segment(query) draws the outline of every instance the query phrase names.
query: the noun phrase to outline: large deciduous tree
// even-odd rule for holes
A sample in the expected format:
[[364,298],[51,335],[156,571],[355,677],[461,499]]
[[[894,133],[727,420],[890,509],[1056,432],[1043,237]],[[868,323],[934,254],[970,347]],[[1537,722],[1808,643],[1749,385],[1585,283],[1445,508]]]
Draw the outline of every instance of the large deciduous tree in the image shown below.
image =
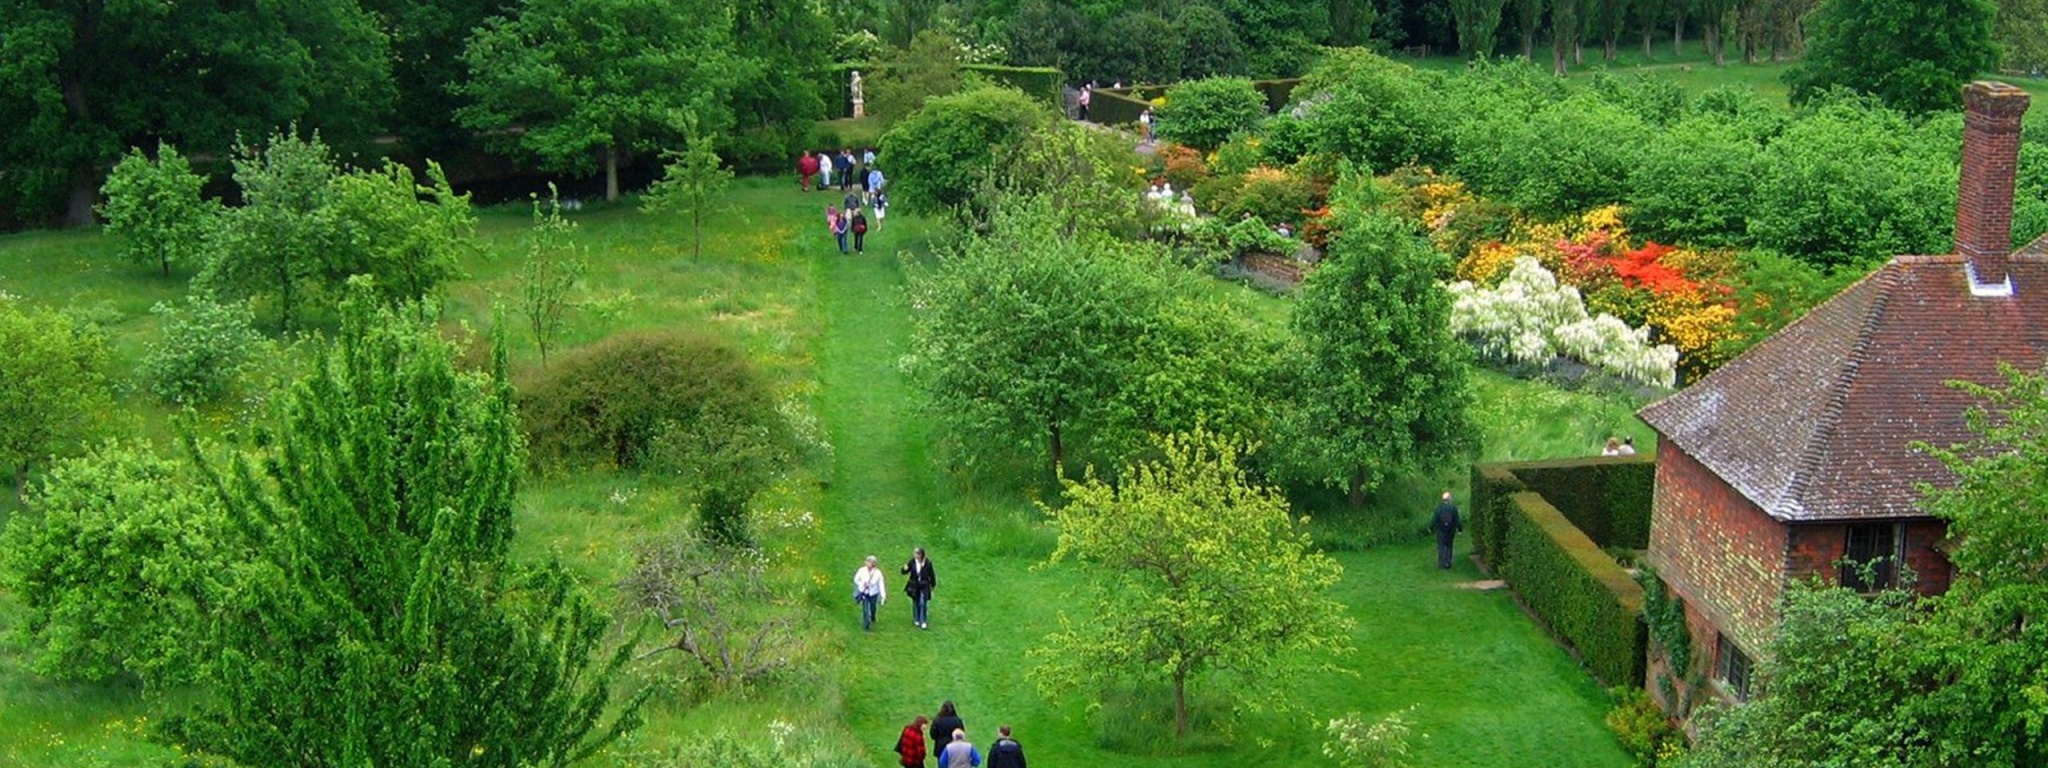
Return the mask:
[[54,457],[74,453],[100,426],[103,415],[113,411],[112,399],[103,371],[109,355],[103,336],[60,313],[28,305],[24,300],[0,292],[0,383],[0,458],[0,471],[10,472],[17,497],[25,494],[29,472]]
[[973,199],[993,169],[1007,164],[1028,133],[1054,118],[1045,107],[1014,89],[987,87],[931,99],[926,105],[891,129],[882,139],[882,149],[891,169],[891,203],[911,212],[950,212],[965,218],[974,218]]
[[1507,0],[1451,0],[1450,7],[1454,21],[1460,54],[1469,59],[1480,59],[1490,55],[1494,49],[1496,35]]
[[528,0],[513,16],[493,18],[474,32],[463,55],[471,76],[458,90],[474,102],[459,109],[463,124],[490,134],[492,145],[538,157],[546,168],[563,172],[604,171],[608,201],[619,198],[618,167],[636,153],[654,150],[680,136],[693,118],[700,129],[719,133],[731,123],[727,96],[734,82],[734,7],[724,0]]
[[559,564],[526,565],[508,558],[521,450],[501,345],[491,375],[458,373],[453,350],[417,312],[373,310],[370,297],[358,293],[344,305],[341,337],[281,401],[278,422],[261,426],[251,451],[223,466],[194,450],[210,489],[255,558],[237,569],[235,591],[215,613],[211,645],[218,649],[201,682],[207,692],[190,712],[166,722],[165,735],[182,746],[252,765],[378,765],[563,766],[587,757],[637,723],[638,697],[612,712],[610,687],[632,648],[623,645],[604,659],[605,613]]
[[1339,580],[1342,568],[1331,558],[1314,550],[1278,490],[1253,483],[1240,465],[1249,449],[1234,439],[1200,430],[1156,439],[1157,457],[1125,466],[1115,484],[1092,476],[1066,484],[1062,506],[1045,508],[1059,535],[1049,563],[1077,563],[1086,574],[1085,615],[1061,618],[1060,626],[1031,655],[1039,661],[1033,676],[1049,697],[1128,681],[1169,684],[1173,689],[1175,734],[1189,732],[1187,689],[1207,676],[1227,672],[1241,701],[1255,708],[1285,699],[1287,672],[1298,670],[1301,659],[1346,649],[1352,622],[1326,590]]
[[1346,488],[1353,507],[1363,506],[1366,494],[1385,478],[1432,467],[1465,455],[1474,443],[1474,428],[1466,411],[1470,403],[1468,349],[1449,331],[1450,295],[1437,283],[1448,269],[1447,261],[1403,221],[1384,214],[1352,211],[1341,216],[1324,263],[1306,279],[1291,323],[1299,342],[1299,358],[1291,367],[1298,378],[1295,403],[1287,418],[1284,464],[1299,479]]
[[289,0],[257,7],[221,0],[141,4],[124,0],[20,0],[0,13],[0,152],[0,212],[12,208],[23,221],[41,221],[62,199],[64,223],[77,227],[93,223],[94,198],[106,170],[128,147],[166,141],[193,151],[224,151],[238,132],[256,133],[294,119],[338,137],[366,137],[388,110],[393,92],[385,36],[355,0]]
[[1997,53],[1991,39],[1996,7],[1991,0],[1827,0],[1807,18],[1811,39],[1803,60],[1785,75],[1795,103],[1803,103],[1836,86],[1875,96],[1894,108],[1916,113],[1951,108],[1960,102],[1960,85],[1997,65]]

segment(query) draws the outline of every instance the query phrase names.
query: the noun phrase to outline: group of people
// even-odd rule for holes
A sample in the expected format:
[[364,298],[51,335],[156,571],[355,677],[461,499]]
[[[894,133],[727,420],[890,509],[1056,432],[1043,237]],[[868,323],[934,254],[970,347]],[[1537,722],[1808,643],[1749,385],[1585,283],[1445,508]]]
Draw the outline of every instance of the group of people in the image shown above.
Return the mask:
[[[798,161],[799,189],[810,192],[814,176],[818,179],[817,190],[832,189],[834,178],[838,180],[838,190],[844,192],[843,206],[827,205],[826,220],[841,253],[864,253],[865,237],[871,226],[878,229],[886,215],[888,203],[884,189],[887,179],[877,165],[874,149],[868,148],[857,157],[851,149],[842,150],[836,157],[826,152],[801,154]],[[867,217],[870,210],[874,213],[872,221]]]
[[[983,754],[968,738],[963,720],[959,716],[953,701],[944,701],[935,718],[929,720],[921,715],[905,726],[895,746],[901,767],[910,768],[923,768],[928,754],[936,753],[938,768],[977,768],[984,765]],[[990,748],[986,762],[987,768],[1028,768],[1022,745],[1014,739],[1009,725],[1002,725],[997,728],[998,737]]]
[[[898,571],[906,578],[904,588],[913,605],[913,625],[921,629],[928,629],[928,609],[936,584],[935,569],[922,547],[915,547],[911,557]],[[883,571],[877,566],[878,558],[870,554],[853,576],[854,600],[861,607],[863,631],[872,631],[879,607],[886,602],[887,591]]]
[[1637,453],[1632,436],[1619,438],[1613,437],[1608,438],[1602,452],[1602,456],[1631,456]]

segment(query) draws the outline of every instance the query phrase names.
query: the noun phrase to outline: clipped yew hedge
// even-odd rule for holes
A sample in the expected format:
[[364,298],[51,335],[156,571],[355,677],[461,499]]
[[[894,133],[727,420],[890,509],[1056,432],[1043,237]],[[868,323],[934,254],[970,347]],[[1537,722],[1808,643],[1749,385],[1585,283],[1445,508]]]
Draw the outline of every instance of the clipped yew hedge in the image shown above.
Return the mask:
[[1647,631],[1643,620],[1644,590],[1605,552],[1540,495],[1529,490],[1494,495],[1489,501],[1497,515],[1499,552],[1504,555],[1494,567],[1526,605],[1548,625],[1553,635],[1575,650],[1586,667],[1606,686],[1640,685],[1644,677]]
[[1474,539],[1481,554],[1496,570],[1497,532],[1485,532],[1491,522],[1486,513],[1486,499],[1493,494],[1525,490],[1537,492],[1600,547],[1648,548],[1655,469],[1654,457],[1643,455],[1628,457],[1597,457],[1535,462],[1518,462],[1474,465],[1472,478]]

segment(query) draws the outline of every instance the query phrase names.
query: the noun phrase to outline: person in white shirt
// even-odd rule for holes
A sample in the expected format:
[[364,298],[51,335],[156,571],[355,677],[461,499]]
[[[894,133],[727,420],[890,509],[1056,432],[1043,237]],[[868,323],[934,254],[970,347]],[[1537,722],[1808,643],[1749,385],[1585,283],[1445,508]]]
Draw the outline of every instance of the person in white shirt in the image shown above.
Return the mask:
[[883,573],[877,566],[877,558],[871,554],[865,560],[864,565],[854,573],[854,596],[862,611],[862,623],[864,631],[871,631],[879,605],[887,600]]

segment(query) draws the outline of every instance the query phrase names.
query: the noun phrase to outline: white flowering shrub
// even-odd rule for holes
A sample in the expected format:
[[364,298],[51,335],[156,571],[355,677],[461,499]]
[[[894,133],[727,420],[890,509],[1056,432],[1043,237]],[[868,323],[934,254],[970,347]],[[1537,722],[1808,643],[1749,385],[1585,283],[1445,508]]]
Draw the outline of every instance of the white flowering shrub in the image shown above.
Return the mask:
[[1367,721],[1361,713],[1353,712],[1343,717],[1330,720],[1326,727],[1327,739],[1323,747],[1323,753],[1344,768],[1399,768],[1409,764],[1416,735],[1412,721],[1414,706],[1375,721]]
[[1482,354],[1496,358],[1541,364],[1557,356],[1573,359],[1610,374],[1645,384],[1668,387],[1675,382],[1678,351],[1671,345],[1650,343],[1647,328],[1632,328],[1611,314],[1590,315],[1577,289],[1561,283],[1532,256],[1519,257],[1500,285],[1486,289],[1464,280],[1448,286],[1454,298],[1451,320],[1453,332],[1474,341]]

